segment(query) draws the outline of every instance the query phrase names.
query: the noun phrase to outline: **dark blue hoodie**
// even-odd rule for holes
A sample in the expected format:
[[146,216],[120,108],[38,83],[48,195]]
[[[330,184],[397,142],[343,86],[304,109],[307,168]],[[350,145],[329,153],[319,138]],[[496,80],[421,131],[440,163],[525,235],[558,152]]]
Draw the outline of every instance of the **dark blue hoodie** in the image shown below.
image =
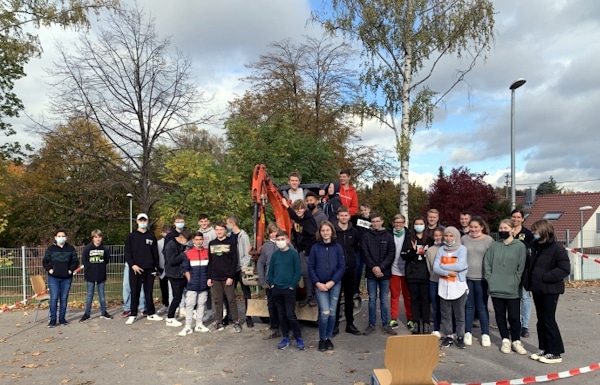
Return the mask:
[[310,252],[308,266],[310,278],[313,284],[313,285],[319,282],[324,283],[331,281],[336,283],[341,281],[346,269],[344,252],[341,246],[334,241],[327,244],[321,241],[314,244]]

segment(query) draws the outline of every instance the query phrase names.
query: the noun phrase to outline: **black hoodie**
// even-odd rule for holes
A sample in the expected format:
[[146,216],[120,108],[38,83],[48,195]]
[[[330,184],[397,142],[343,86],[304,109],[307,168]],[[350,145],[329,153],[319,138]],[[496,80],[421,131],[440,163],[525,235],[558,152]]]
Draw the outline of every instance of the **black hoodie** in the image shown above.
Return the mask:
[[[42,263],[45,270],[52,276],[56,278],[71,278],[74,270],[78,267],[78,257],[75,249],[71,244],[65,243],[62,248],[55,243],[48,247],[43,258]],[[49,273],[49,270],[53,270],[52,274]]]
[[346,264],[346,269],[356,269],[356,253],[358,250],[360,242],[360,235],[357,229],[349,222],[346,230],[342,230],[339,226],[339,223],[336,221],[334,225],[336,232],[336,239],[337,243],[341,245],[344,252]]

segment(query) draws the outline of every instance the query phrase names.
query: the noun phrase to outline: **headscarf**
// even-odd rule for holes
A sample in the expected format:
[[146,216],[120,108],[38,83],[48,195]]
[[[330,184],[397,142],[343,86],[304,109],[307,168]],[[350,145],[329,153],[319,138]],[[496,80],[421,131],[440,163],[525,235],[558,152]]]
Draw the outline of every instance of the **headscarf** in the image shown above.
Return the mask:
[[443,248],[445,251],[452,252],[457,250],[461,245],[460,233],[457,228],[456,228],[452,226],[445,227],[444,234],[451,232],[454,237],[455,244],[453,246],[449,246],[444,243]]

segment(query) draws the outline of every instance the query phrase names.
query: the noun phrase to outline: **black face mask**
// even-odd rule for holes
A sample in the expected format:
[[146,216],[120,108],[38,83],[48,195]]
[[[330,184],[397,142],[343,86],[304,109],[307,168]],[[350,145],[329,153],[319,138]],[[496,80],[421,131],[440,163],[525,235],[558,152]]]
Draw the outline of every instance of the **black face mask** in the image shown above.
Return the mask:
[[314,204],[307,204],[307,207],[310,211],[315,210],[313,209],[317,206]]
[[510,236],[510,232],[508,231],[499,231],[498,233],[500,238],[504,240],[509,238]]

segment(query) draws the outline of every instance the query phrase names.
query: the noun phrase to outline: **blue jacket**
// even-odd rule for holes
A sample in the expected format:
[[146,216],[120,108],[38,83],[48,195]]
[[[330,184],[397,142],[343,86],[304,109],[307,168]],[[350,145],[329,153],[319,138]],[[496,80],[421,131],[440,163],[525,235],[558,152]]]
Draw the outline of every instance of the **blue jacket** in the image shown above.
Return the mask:
[[321,241],[315,244],[314,244],[311,250],[308,263],[309,275],[313,285],[319,282],[324,283],[331,281],[337,283],[341,281],[346,269],[344,252],[341,246],[334,241],[332,243],[326,244]]
[[441,261],[442,256],[446,256],[450,253],[443,249],[445,248],[443,246],[439,248],[434,261],[433,266],[433,271],[440,276],[446,277],[448,276],[448,272],[453,271],[457,272],[459,281],[466,282],[466,275],[468,271],[467,258],[467,250],[464,245],[460,245],[458,249],[452,252],[452,255],[457,258],[456,263],[452,264],[442,264]]

